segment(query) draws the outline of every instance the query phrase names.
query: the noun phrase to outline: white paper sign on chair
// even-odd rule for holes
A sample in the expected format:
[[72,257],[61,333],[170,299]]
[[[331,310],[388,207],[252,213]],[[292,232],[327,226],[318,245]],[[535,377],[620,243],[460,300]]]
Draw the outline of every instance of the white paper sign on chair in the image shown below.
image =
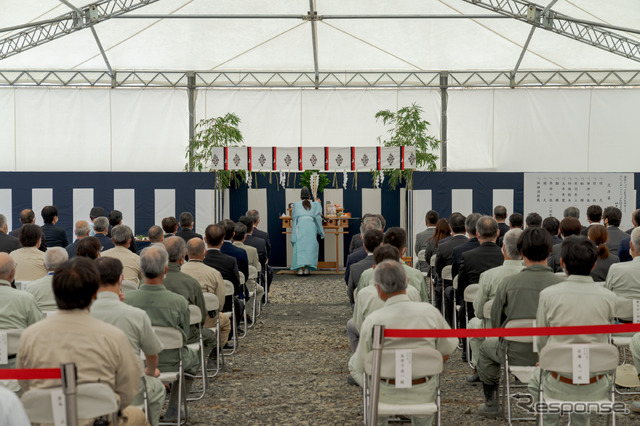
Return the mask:
[[66,412],[65,403],[65,399],[64,394],[62,389],[56,389],[51,392],[52,414],[53,412],[54,424],[57,426],[63,426],[67,424]]
[[586,345],[574,345],[572,349],[573,365],[573,384],[590,384],[589,369],[590,365],[589,358],[589,347]]
[[633,302],[633,323],[640,323],[640,299],[634,299]]
[[395,357],[396,355],[396,366],[395,373],[396,371],[395,386],[397,388],[412,388],[412,350],[396,350]]

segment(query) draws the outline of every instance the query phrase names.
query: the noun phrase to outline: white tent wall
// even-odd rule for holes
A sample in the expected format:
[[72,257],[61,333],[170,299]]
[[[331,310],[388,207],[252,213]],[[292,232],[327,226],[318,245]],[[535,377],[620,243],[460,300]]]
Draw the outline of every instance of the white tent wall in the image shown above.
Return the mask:
[[[636,89],[448,89],[448,170],[541,171],[587,171],[632,172],[638,170],[634,160],[640,154],[640,144],[636,143],[640,128],[636,107],[640,102],[640,90]],[[117,171],[180,171],[184,169],[188,132],[187,90],[181,89],[2,88],[0,92],[0,108],[5,118],[0,121],[1,170],[34,171],[108,170]],[[440,91],[432,89],[407,90],[403,89],[325,89],[319,90],[297,89],[199,89],[196,98],[196,118],[212,117],[231,112],[239,114],[246,144],[252,146],[358,146],[375,145],[386,129],[373,115],[381,109],[397,109],[415,102],[424,108],[423,118],[431,123],[430,134],[440,137]]]

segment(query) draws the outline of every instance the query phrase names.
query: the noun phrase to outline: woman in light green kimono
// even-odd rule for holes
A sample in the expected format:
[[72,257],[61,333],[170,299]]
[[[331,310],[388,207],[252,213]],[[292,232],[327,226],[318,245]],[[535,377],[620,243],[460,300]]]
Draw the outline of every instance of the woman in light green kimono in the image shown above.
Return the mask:
[[311,196],[308,188],[303,187],[301,191],[301,201],[294,204],[292,210],[292,226],[291,241],[293,245],[293,253],[291,270],[297,270],[297,275],[309,275],[309,271],[317,269],[319,246],[316,235],[319,234],[324,240],[324,234],[321,217],[322,209],[321,203],[317,201],[310,201]]

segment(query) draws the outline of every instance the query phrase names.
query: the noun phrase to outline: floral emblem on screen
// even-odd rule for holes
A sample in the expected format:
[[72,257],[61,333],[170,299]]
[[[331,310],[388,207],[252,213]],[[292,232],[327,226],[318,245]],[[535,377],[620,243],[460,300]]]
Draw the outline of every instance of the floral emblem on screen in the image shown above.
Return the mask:
[[233,161],[236,167],[238,167],[241,161],[241,159],[238,154],[234,154],[236,155],[234,156]]
[[311,158],[310,156],[310,161],[313,167],[314,165],[314,168],[318,160],[315,154],[312,154]]
[[284,159],[284,160],[286,164],[288,168],[292,162],[292,157],[288,154],[287,154]]
[[216,167],[217,167],[220,161],[217,155],[215,153],[213,156],[212,162],[215,168]]
[[343,156],[342,158],[341,154],[338,154],[336,158],[336,164],[337,162],[338,166],[341,166],[343,162]]
[[362,164],[365,166],[367,166],[369,162],[369,158],[367,154],[365,153],[361,159]]
[[391,152],[387,158],[387,161],[390,167],[392,165],[395,159],[395,158]]
[[414,165],[415,163],[416,158],[413,152],[412,152],[408,159],[410,164],[410,165]]
[[264,154],[260,154],[260,156],[258,160],[258,161],[262,167],[265,165],[266,161],[266,156],[265,158]]

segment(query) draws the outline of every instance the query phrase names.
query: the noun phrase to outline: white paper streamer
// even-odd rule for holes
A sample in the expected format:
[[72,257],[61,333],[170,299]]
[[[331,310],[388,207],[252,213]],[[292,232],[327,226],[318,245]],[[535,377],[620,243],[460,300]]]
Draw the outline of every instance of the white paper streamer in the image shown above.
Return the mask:
[[348,177],[348,172],[345,170],[343,173],[343,189],[345,190],[347,189]]

